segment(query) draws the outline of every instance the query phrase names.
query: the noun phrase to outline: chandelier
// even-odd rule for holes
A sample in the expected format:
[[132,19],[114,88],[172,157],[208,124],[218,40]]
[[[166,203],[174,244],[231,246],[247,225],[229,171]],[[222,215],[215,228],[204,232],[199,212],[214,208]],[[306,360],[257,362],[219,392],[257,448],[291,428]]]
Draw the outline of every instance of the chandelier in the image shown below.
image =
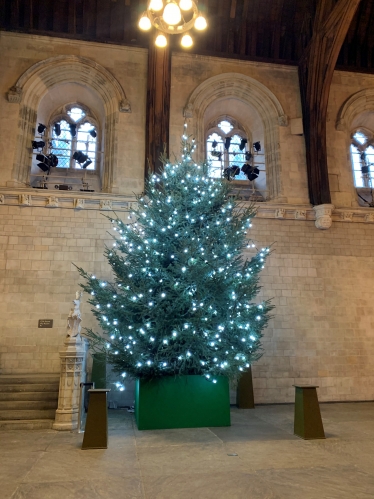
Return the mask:
[[161,47],[167,46],[167,37],[162,33],[174,35],[182,35],[181,40],[182,47],[189,48],[193,45],[193,40],[189,32],[193,27],[199,31],[206,29],[207,23],[205,18],[198,9],[197,4],[197,0],[150,0],[147,9],[142,15],[139,22],[139,28],[145,31],[150,30],[153,26],[160,32],[156,38],[155,42],[156,46]]

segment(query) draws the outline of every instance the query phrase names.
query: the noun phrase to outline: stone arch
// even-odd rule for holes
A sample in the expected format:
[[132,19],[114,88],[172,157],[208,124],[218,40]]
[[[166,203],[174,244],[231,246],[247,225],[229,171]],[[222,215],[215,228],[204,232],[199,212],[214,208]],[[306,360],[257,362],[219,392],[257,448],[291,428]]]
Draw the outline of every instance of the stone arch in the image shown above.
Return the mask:
[[279,126],[288,126],[288,119],[279,101],[267,87],[258,81],[248,76],[237,73],[225,73],[207,79],[194,90],[190,96],[184,110],[184,116],[189,120],[196,138],[199,144],[204,144],[204,115],[209,105],[216,100],[226,98],[236,98],[248,104],[257,110],[263,122],[264,128],[264,140],[265,156],[269,194],[271,200],[285,201],[282,194]]
[[105,193],[111,191],[116,162],[116,147],[117,143],[116,128],[119,112],[131,112],[130,104],[120,84],[108,70],[88,58],[71,55],[69,56],[59,56],[40,61],[28,69],[18,80],[8,93],[9,102],[20,103],[19,120],[19,131],[17,142],[16,152],[12,175],[15,182],[27,183],[29,177],[32,151],[30,146],[34,136],[38,107],[42,98],[51,88],[64,83],[77,83],[91,88],[98,94],[102,101],[105,109],[104,138],[104,159],[102,181],[102,189]]
[[336,122],[336,129],[339,131],[350,131],[350,129],[353,119],[360,114],[367,111],[374,111],[374,88],[368,88],[360,91],[354,94],[346,100],[339,110]]

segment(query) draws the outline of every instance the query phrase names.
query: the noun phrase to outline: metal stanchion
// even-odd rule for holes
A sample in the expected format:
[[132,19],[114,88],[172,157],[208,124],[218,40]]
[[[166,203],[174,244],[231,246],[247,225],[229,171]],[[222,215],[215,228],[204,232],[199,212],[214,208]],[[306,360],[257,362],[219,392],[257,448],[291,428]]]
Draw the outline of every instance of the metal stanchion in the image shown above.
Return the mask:
[[79,402],[78,423],[78,433],[84,433],[84,430],[82,430],[82,415],[84,407],[84,403],[85,397],[84,398],[85,387],[88,386],[93,389],[95,388],[95,383],[93,382],[89,382],[91,383],[80,383],[80,397]]

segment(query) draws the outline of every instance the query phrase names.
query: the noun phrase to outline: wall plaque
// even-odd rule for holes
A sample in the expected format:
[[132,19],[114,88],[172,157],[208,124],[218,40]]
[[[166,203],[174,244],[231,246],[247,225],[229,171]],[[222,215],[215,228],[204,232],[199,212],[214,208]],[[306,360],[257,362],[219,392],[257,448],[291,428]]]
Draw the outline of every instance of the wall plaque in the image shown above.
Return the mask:
[[38,322],[38,328],[52,328],[53,326],[53,320],[51,319],[40,319]]

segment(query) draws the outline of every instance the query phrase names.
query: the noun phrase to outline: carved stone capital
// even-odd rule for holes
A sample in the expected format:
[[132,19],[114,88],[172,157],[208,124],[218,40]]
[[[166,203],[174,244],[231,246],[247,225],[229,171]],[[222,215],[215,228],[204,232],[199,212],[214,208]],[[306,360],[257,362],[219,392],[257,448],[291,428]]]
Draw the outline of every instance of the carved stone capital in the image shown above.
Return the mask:
[[9,103],[19,103],[21,102],[22,94],[22,90],[20,87],[14,86],[12,87],[11,87],[7,93],[7,98]]
[[345,131],[346,128],[345,121],[343,118],[338,118],[336,122],[336,130],[341,131]]
[[188,103],[184,109],[183,112],[183,116],[186,118],[192,118],[193,116],[193,107],[192,103]]
[[131,113],[131,105],[128,99],[122,99],[119,106],[119,111],[123,113]]
[[322,230],[326,230],[330,228],[332,224],[332,212],[334,208],[334,205],[330,204],[321,204],[323,205],[318,205],[313,207],[314,212],[315,210],[316,218],[315,225],[318,229]]
[[284,114],[278,117],[278,125],[282,127],[287,127],[288,125],[288,116]]

